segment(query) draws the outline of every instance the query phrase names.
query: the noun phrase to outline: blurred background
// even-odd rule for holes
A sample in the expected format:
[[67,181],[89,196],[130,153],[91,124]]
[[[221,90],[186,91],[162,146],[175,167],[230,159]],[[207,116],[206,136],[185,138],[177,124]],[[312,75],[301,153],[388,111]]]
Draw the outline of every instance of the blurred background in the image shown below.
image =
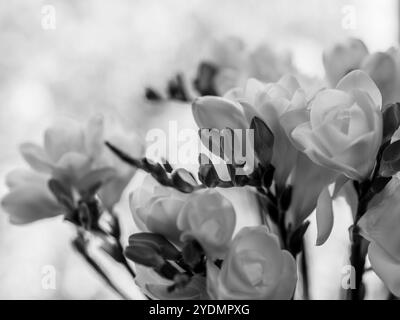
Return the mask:
[[[11,168],[24,165],[18,153],[18,145],[25,140],[41,141],[42,130],[56,117],[66,116],[84,120],[92,114],[101,112],[121,119],[126,127],[145,135],[148,129],[166,125],[167,121],[173,119],[186,126],[190,125],[190,106],[187,102],[153,103],[144,98],[145,87],[152,87],[164,93],[167,80],[180,71],[189,84],[195,76],[198,64],[205,59],[214,59],[220,64],[242,61],[246,55],[265,56],[267,65],[252,65],[252,72],[257,74],[260,70],[270,70],[273,78],[282,72],[295,70],[306,79],[325,79],[321,53],[327,47],[350,36],[361,38],[372,52],[399,45],[399,4],[397,0],[339,0],[331,1],[309,0],[247,0],[163,0],[118,0],[114,1],[96,0],[43,1],[35,0],[0,1],[0,197],[5,193],[4,176]],[[24,227],[10,226],[6,214],[0,213],[0,299],[112,299],[117,298],[69,247],[72,230],[59,219],[43,221]],[[338,299],[347,243],[347,226],[350,222],[350,214],[344,209],[338,211],[341,222],[335,224],[333,235],[325,245],[309,252],[312,277],[311,297],[315,299]],[[44,288],[41,281],[49,266],[56,271],[56,288]],[[220,48],[227,39],[236,39],[235,46],[244,52],[242,57]],[[371,297],[378,298],[385,294],[378,280],[372,278]],[[133,223],[128,212],[121,204],[127,231]],[[142,298],[131,282],[127,289],[133,298]],[[310,244],[314,241],[315,229],[309,231]]]

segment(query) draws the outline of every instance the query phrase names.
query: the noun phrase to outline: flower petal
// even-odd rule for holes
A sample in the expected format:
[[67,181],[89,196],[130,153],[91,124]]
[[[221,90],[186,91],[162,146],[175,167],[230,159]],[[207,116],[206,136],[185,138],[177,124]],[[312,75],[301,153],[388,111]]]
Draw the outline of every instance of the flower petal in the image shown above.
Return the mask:
[[195,120],[199,128],[215,128],[221,130],[225,128],[236,129],[245,129],[249,126],[239,108],[235,103],[221,97],[205,96],[196,99],[192,105],[192,112]]
[[294,76],[290,75],[284,75],[278,82],[279,86],[280,85],[288,91],[290,96],[293,96],[295,93],[300,87],[300,85],[298,81]]
[[336,88],[344,91],[349,92],[355,89],[359,89],[367,92],[373,100],[376,107],[380,110],[382,105],[382,97],[381,93],[376,85],[372,79],[368,75],[368,74],[360,70],[356,70],[349,73],[344,77],[340,80]]
[[50,161],[44,151],[41,147],[35,144],[31,143],[23,143],[20,147],[20,151],[23,157],[34,170],[44,173],[50,173],[52,169],[52,165]]
[[288,251],[284,250],[282,252],[284,264],[283,262],[283,268],[281,276],[281,281],[277,289],[274,294],[273,299],[276,300],[288,300],[292,298],[296,287],[298,278],[297,273],[297,267],[296,262],[292,255]]
[[104,147],[104,118],[101,114],[93,117],[88,121],[84,136],[85,140],[85,148],[89,156],[93,156],[100,155],[102,150]]
[[65,153],[70,152],[77,152],[84,153],[84,135],[83,131],[81,127],[77,122],[70,120],[66,120],[60,123],[49,128],[45,131],[44,138],[44,147],[46,152],[52,161],[57,162]]
[[311,103],[310,121],[312,127],[318,127],[323,124],[325,119],[325,115],[332,110],[332,108],[339,106],[349,106],[352,102],[352,97],[345,92],[339,90],[331,89],[327,89],[319,92]]
[[399,297],[400,295],[400,262],[395,260],[391,257],[378,245],[374,242],[371,242],[368,248],[368,254],[372,268],[376,273],[382,280],[392,293]]
[[59,160],[56,165],[53,171],[54,177],[63,181],[66,181],[73,184],[78,188],[78,181],[87,174],[88,174],[91,167],[92,161],[89,157],[83,154],[74,152],[68,152],[63,155]]
[[316,243],[317,246],[323,245],[328,238],[332,230],[333,226],[333,219],[334,221],[332,201],[329,191],[328,186],[326,186],[319,195],[317,203],[316,213],[317,229],[318,233]]
[[31,184],[30,186],[19,187],[14,189],[2,199],[1,204],[4,210],[10,214],[10,222],[14,224],[24,224],[33,222],[37,220],[56,216],[62,213],[62,209],[56,202],[48,190],[38,187],[34,188]]
[[7,174],[5,178],[5,182],[7,186],[11,189],[13,189],[26,185],[38,185],[47,186],[47,179],[45,175],[37,173],[31,170],[21,169],[15,169]]

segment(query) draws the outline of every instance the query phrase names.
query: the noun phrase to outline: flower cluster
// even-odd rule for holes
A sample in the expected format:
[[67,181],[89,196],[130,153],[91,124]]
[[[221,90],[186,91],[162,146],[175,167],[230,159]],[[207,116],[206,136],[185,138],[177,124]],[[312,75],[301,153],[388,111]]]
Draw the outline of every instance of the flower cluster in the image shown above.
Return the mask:
[[[397,137],[400,120],[400,103],[384,104],[395,99],[388,88],[397,80],[380,78],[393,59],[389,54],[369,55],[364,44],[356,39],[325,52],[324,63],[332,88],[323,88],[316,93],[309,93],[293,75],[285,75],[276,82],[261,82],[267,78],[258,75],[227,91],[218,79],[222,74],[200,79],[197,83],[203,94],[192,101],[192,115],[199,129],[199,139],[209,153],[199,153],[199,165],[196,174],[183,168],[175,168],[167,161],[158,163],[144,157],[143,143],[136,134],[105,131],[105,120],[100,116],[92,118],[86,125],[70,121],[45,130],[43,147],[33,143],[23,143],[19,150],[31,169],[11,171],[6,180],[9,191],[1,201],[13,224],[22,224],[61,215],[77,229],[77,235],[73,242],[74,247],[106,282],[117,292],[125,296],[91,252],[89,245],[94,243],[130,273],[145,295],[153,299],[290,299],[300,295],[299,286],[307,294],[307,277],[298,275],[308,271],[298,267],[298,258],[304,259],[304,236],[309,226],[311,212],[316,211],[317,236],[316,245],[321,246],[328,240],[334,223],[333,202],[340,192],[356,205],[353,214],[354,222],[350,230],[350,262],[356,271],[355,284],[346,293],[348,299],[362,299],[365,295],[363,277],[367,255],[374,270],[393,294],[400,296],[400,235],[397,231],[400,217],[397,206],[400,196],[400,141]],[[137,169],[147,172],[141,184],[135,191],[130,190],[129,205],[138,232],[131,234],[125,249],[122,244],[118,215],[112,210]],[[240,70],[245,69],[240,54],[241,44],[232,40],[227,47],[238,56],[223,55],[225,62]],[[256,51],[249,61],[254,70],[260,71]],[[182,97],[182,85],[173,94]],[[134,271],[128,259],[136,264]],[[274,78],[277,73],[272,72],[266,72]]]
[[197,71],[192,83],[186,83],[184,74],[179,73],[168,81],[165,95],[155,89],[150,87],[146,89],[146,98],[153,101],[159,101],[165,99],[187,102],[191,102],[192,97],[209,95],[222,96],[231,88],[244,84],[248,78],[256,78],[262,81],[268,82],[275,81],[285,74],[296,72],[289,52],[284,52],[279,54],[271,47],[266,44],[259,45],[255,48],[248,48],[242,39],[235,37],[226,37],[228,38],[215,39],[209,43],[206,49],[200,56],[200,61],[197,67]]
[[325,50],[323,57],[323,61],[326,73],[326,77],[331,86],[336,86],[340,79],[352,70],[360,69],[366,72],[376,84],[382,94],[384,104],[398,102],[400,98],[398,91],[400,83],[400,56],[397,48],[392,47],[385,52],[377,52],[369,53],[367,46],[359,39],[351,38],[336,44]]
[[[182,276],[188,284],[195,280],[197,290],[196,297],[207,297],[219,299],[289,299],[293,297],[297,279],[296,257],[302,250],[302,238],[308,227],[307,217],[316,209],[318,233],[316,245],[322,245],[329,237],[333,224],[333,209],[332,202],[345,184],[357,192],[358,208],[352,230],[353,245],[362,240],[362,235],[369,239],[364,224],[374,206],[369,207],[369,202],[380,197],[381,193],[397,171],[397,143],[391,138],[398,126],[398,105],[389,105],[382,109],[382,94],[373,81],[364,71],[355,70],[343,77],[334,89],[323,89],[310,97],[293,76],[284,76],[276,83],[263,83],[252,78],[242,87],[231,89],[223,97],[206,96],[195,99],[192,105],[193,116],[200,129],[211,128],[211,134],[207,135],[200,131],[201,141],[214,155],[224,160],[231,180],[227,182],[219,176],[220,167],[209,162],[200,161],[199,182],[194,179],[190,182],[201,189],[187,195],[175,190],[166,191],[156,184],[150,198],[139,195],[145,202],[131,198],[135,221],[146,234],[148,243],[136,241],[133,234],[128,258],[143,264],[143,256],[138,257],[136,247],[150,247],[154,255],[149,255],[155,264],[147,264],[158,274],[171,280],[163,291],[174,290],[184,296]],[[236,212],[229,200],[218,193],[227,188],[255,189],[259,199],[260,221],[256,226],[239,228],[234,234]],[[157,251],[151,233],[162,234],[164,241],[178,250],[172,261],[178,265],[172,274],[168,257]],[[141,282],[153,297],[159,297],[161,290],[153,283]],[[357,252],[350,259],[357,269],[365,265],[365,257]],[[241,139],[240,132],[250,129],[254,131],[254,140]],[[254,161],[253,171],[236,171]],[[213,143],[219,139],[224,141],[222,148],[212,148]],[[348,293],[349,298],[359,297],[360,289]],[[251,149],[243,158],[243,149],[247,150]],[[159,248],[167,245],[158,243]],[[189,292],[193,294],[194,284]]]

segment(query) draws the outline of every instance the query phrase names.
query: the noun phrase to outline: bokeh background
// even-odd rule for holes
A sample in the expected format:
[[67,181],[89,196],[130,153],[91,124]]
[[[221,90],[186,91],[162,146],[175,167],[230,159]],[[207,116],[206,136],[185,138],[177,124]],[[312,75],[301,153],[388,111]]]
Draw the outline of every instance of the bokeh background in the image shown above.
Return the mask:
[[[144,88],[150,86],[163,90],[168,79],[177,72],[183,72],[187,80],[193,78],[198,64],[207,54],[210,43],[232,36],[239,37],[247,48],[255,48],[261,44],[268,46],[273,52],[289,54],[295,68],[310,78],[323,78],[322,51],[326,47],[349,36],[362,38],[371,51],[384,50],[399,43],[399,8],[397,0],[339,0],[331,1],[309,0],[218,0],[118,0],[114,1],[96,0],[43,1],[35,0],[0,0],[0,197],[5,193],[4,178],[7,171],[23,164],[18,152],[18,145],[25,140],[40,141],[43,130],[54,118],[62,116],[86,119],[92,114],[102,112],[121,119],[126,126],[144,135],[146,131],[157,126],[163,126],[172,119],[186,125],[190,124],[190,105],[171,103],[153,104],[144,99]],[[6,214],[0,211],[0,299],[112,299],[117,298],[71,249],[69,243],[73,233],[71,228],[57,219],[39,222],[23,227],[10,226]],[[339,200],[336,220],[333,235],[323,247],[310,249],[311,297],[315,299],[338,298],[347,245],[347,227],[350,222],[350,214]],[[41,283],[46,266],[55,267],[57,277],[56,288],[44,289]],[[55,28],[48,29],[42,24],[49,5],[55,10]],[[372,279],[369,298],[382,298],[385,293],[377,279]],[[120,209],[127,231],[133,223],[126,208],[122,203]],[[126,280],[126,289],[132,298],[142,297],[133,283]],[[315,229],[310,229],[308,238],[311,244],[314,240]]]

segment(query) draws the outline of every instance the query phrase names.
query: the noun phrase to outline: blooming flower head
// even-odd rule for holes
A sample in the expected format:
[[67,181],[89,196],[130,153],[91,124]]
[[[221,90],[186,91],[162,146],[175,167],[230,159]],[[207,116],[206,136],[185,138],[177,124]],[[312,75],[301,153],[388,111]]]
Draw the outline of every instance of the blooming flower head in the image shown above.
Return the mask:
[[399,71],[397,67],[396,62],[392,55],[386,52],[376,52],[369,55],[364,59],[360,68],[367,73],[376,84],[380,91],[382,95],[383,101],[383,105],[386,105],[388,103],[394,103],[398,101],[399,95],[397,91],[398,85]]
[[135,192],[130,194],[130,207],[135,222],[138,228],[142,231],[149,231],[160,234],[173,241],[179,242],[181,233],[177,226],[177,220],[182,208],[188,200],[190,195],[183,193],[172,188],[162,186],[150,175],[146,175],[141,187]]
[[370,242],[368,249],[368,254],[372,267],[377,274],[395,295],[400,296],[400,230],[399,232],[400,216],[399,204],[400,198],[400,179],[395,175],[384,190],[371,201],[369,208],[360,220],[358,224],[361,230],[361,234]]
[[[55,216],[53,202],[43,201],[43,194],[47,195],[46,199],[54,201],[53,196],[48,197],[50,193],[47,186],[48,180],[53,179],[58,181],[68,190],[74,190],[84,196],[92,187],[102,186],[98,193],[104,206],[109,210],[118,201],[123,190],[135,171],[117,159],[104,145],[104,120],[100,115],[91,119],[85,128],[79,123],[68,119],[45,130],[43,147],[34,143],[23,143],[20,147],[21,154],[34,172],[27,173],[18,175],[18,185],[22,188],[26,188],[34,183],[38,186],[38,189],[27,192],[25,197],[30,197],[30,201],[36,204],[42,200],[40,213],[35,211],[35,216],[32,211],[29,215],[21,206],[11,201],[18,190],[10,189],[10,193],[3,199],[3,205],[9,214],[18,216],[21,222],[30,222],[40,218]],[[143,147],[137,136],[121,135],[118,139],[118,143],[130,144],[129,149],[135,156],[139,156],[143,151]],[[44,208],[45,204],[48,204],[48,209]],[[13,172],[10,177],[16,176]],[[63,213],[57,209],[57,213]],[[11,217],[11,221],[17,220]],[[41,190],[42,194],[37,193]],[[25,213],[26,217],[22,217]]]
[[304,122],[299,118],[299,123],[291,133],[291,137],[298,148],[317,164],[337,171],[344,174],[351,179],[360,181],[368,177],[374,166],[376,156],[382,140],[382,116],[381,112],[382,98],[380,91],[367,74],[361,71],[352,71],[340,81],[335,89],[327,89],[318,93],[309,106],[309,120]]
[[360,68],[364,58],[368,55],[368,50],[364,43],[360,39],[350,38],[342,42],[334,44],[332,47],[324,51],[323,58],[323,62],[327,78],[331,86],[335,87],[340,79],[344,77],[348,73],[352,71]]
[[[306,106],[306,101],[305,94],[294,77],[289,76],[285,76],[276,83],[265,84],[254,79],[248,80],[244,88],[235,88],[227,92],[223,98],[213,97],[206,97],[198,98],[193,104],[192,108],[194,119],[200,128],[215,128],[221,130],[225,128],[236,129],[246,129],[250,127],[251,120],[256,116],[263,120],[268,125],[274,136],[274,140],[272,164],[276,167],[275,178],[277,182],[281,185],[285,183],[287,179],[295,161],[297,152],[290,142],[284,129],[284,124],[281,120],[287,112],[299,109],[304,109]],[[236,153],[243,152],[241,149],[244,145],[237,145],[238,149]],[[251,161],[251,157],[246,160]]]
[[3,209],[10,214],[10,222],[14,224],[23,224],[28,223],[45,218],[53,217],[63,213],[64,209],[57,202],[53,195],[48,188],[47,183],[47,176],[30,170],[18,169],[10,172],[6,177],[6,184],[9,189],[9,193],[5,195],[1,202]]
[[210,297],[214,299],[232,299],[240,300],[255,299],[259,300],[274,299],[290,299],[293,295],[297,280],[296,264],[294,259],[286,250],[281,250],[278,238],[274,235],[269,233],[265,227],[260,226],[258,227],[245,227],[237,234],[231,244],[227,255],[220,270],[211,260],[207,264],[207,286]]
[[294,71],[290,55],[286,53],[280,54],[274,51],[271,47],[264,43],[250,50],[240,38],[232,37],[227,38],[212,42],[205,59],[216,67],[218,71],[214,80],[215,88],[218,95],[223,95],[231,88],[244,85],[247,79],[253,77],[265,82],[276,81],[283,75]]
[[236,214],[231,202],[215,190],[211,189],[210,190],[195,192],[182,209],[179,215],[177,223],[178,227],[182,232],[181,239],[183,241],[193,239],[199,242],[208,257],[213,259],[220,258],[224,256],[232,237],[236,223]]

